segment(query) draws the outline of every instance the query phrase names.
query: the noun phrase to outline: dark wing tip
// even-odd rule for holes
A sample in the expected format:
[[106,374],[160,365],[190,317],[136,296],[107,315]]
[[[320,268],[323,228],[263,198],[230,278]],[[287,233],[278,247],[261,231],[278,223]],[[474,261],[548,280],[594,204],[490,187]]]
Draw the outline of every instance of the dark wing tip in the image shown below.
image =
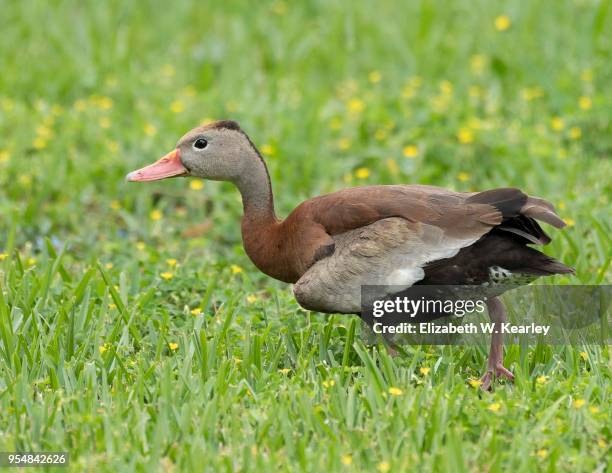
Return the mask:
[[528,196],[519,189],[515,188],[499,188],[480,192],[471,196],[467,199],[467,203],[472,203],[486,204],[492,206],[502,214],[503,218],[511,218],[519,215],[522,208],[528,200]]

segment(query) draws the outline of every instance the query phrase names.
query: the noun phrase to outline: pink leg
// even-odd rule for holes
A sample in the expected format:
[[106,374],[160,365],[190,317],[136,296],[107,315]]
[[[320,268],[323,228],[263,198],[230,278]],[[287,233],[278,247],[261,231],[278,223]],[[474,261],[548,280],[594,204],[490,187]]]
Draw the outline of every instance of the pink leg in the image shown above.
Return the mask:
[[487,363],[487,370],[481,379],[482,382],[481,389],[490,391],[494,377],[504,377],[511,381],[514,381],[514,375],[507,369],[503,365],[503,334],[501,331],[501,324],[507,321],[505,308],[499,299],[496,297],[488,300],[487,305],[490,319],[495,325],[491,340],[491,345]]

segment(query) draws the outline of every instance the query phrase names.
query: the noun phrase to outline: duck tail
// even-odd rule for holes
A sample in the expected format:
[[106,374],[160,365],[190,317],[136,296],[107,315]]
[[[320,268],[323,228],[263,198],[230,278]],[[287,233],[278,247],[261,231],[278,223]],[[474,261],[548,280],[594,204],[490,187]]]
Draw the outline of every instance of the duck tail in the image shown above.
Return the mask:
[[526,242],[534,244],[546,244],[551,241],[550,237],[545,233],[536,220],[547,223],[557,228],[562,228],[567,225],[557,214],[553,205],[549,202],[538,197],[528,196],[520,190],[515,188],[500,188],[477,193],[467,199],[467,203],[476,203],[492,205],[502,216],[502,220],[496,228],[522,237]]
[[516,272],[528,274],[532,274],[540,276],[544,276],[556,274],[575,274],[575,270],[572,268],[549,256],[535,249],[524,246],[522,248],[523,257],[521,259],[522,264],[516,268]]

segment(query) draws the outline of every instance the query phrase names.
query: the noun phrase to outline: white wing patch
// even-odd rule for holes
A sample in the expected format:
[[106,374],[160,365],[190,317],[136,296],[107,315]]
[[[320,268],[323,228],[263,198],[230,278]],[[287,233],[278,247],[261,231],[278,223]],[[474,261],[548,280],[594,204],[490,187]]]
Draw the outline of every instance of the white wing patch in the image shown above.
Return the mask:
[[536,275],[523,273],[514,273],[507,269],[500,266],[491,266],[489,269],[489,278],[492,285],[520,286],[529,284],[538,278]]
[[417,222],[410,222],[401,218],[386,218],[370,225],[335,236],[335,251],[331,256],[318,262],[310,268],[294,286],[294,293],[298,301],[303,307],[324,312],[359,313],[361,308],[361,285],[380,286],[380,297],[409,287],[425,277],[423,267],[430,262],[454,256],[463,248],[474,243],[479,237],[461,239],[448,237],[439,227]]
[[403,286],[407,287],[411,286],[414,282],[418,281],[424,278],[424,270],[419,267],[407,267],[394,270],[389,275],[384,283],[385,285],[394,286]]

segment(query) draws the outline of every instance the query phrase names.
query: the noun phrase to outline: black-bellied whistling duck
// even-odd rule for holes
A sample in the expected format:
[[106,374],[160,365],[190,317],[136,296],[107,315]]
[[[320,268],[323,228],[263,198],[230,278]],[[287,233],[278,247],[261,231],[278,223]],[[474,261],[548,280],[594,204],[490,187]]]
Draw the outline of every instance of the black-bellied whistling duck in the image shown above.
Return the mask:
[[[180,139],[175,149],[155,163],[129,174],[128,181],[149,181],[179,176],[189,176],[234,182],[242,196],[244,213],[241,226],[244,247],[251,260],[264,273],[276,279],[293,284],[296,300],[306,309],[329,313],[361,313],[360,289],[364,285],[391,285],[406,288],[420,284],[464,284],[494,286],[502,279],[525,283],[542,275],[574,272],[571,268],[531,248],[526,244],[547,244],[550,239],[535,220],[539,220],[560,228],[565,225],[549,202],[526,194],[515,188],[504,188],[475,193],[462,193],[425,185],[386,185],[349,188],[307,200],[301,204],[284,220],[278,219],[274,210],[272,188],[266,165],[254,144],[235,121],[219,121],[193,129]],[[502,365],[503,336],[501,332],[493,335],[482,388],[489,389],[494,375],[513,379],[513,374]],[[486,300],[491,321],[500,324],[506,320],[506,314],[497,292]]]

